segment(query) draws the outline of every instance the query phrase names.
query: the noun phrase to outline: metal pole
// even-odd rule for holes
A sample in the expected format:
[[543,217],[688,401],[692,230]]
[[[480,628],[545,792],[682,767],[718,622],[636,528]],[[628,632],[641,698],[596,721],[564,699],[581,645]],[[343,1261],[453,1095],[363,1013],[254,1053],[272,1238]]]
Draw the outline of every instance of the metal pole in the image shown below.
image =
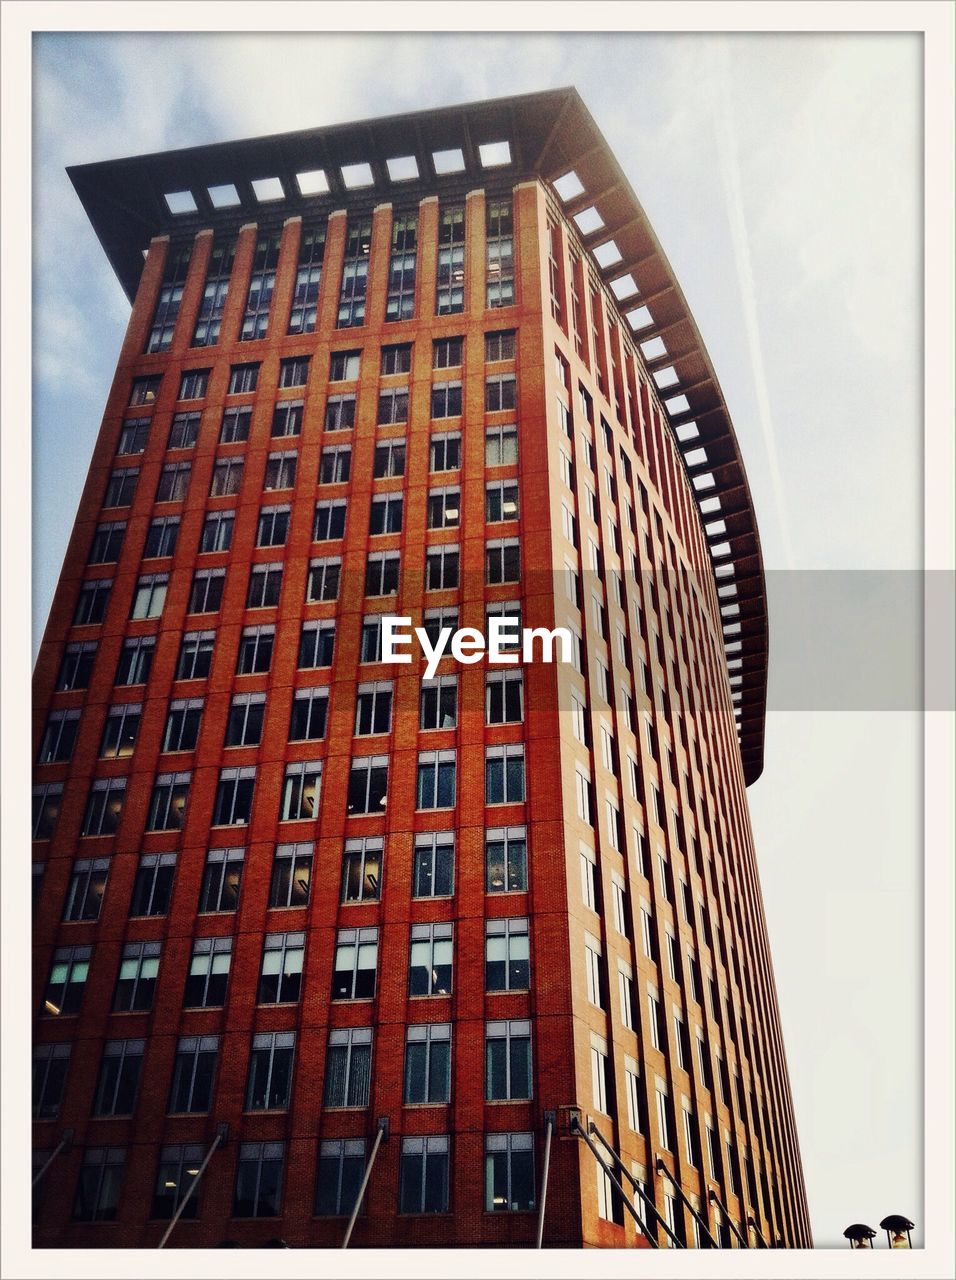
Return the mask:
[[35,1188],[42,1179],[58,1155],[63,1151],[68,1149],[72,1146],[73,1134],[73,1129],[66,1129],[63,1133],[59,1142],[41,1168],[33,1177],[31,1185],[31,1190]]
[[708,1198],[719,1206],[723,1215],[725,1221],[732,1232],[739,1242],[742,1248],[747,1248],[751,1247],[741,1234],[724,1204],[711,1187],[708,1194]]
[[341,1249],[348,1248],[354,1226],[363,1201],[364,1196],[374,1163],[382,1140],[387,1135],[388,1121],[381,1117],[378,1122],[378,1129],[368,1164],[367,1164],[342,1244]]
[[689,1210],[713,1248],[719,1248],[719,1244],[714,1238],[709,1229],[708,1225],[690,1201],[679,1183],[663,1161],[658,1156],[657,1165],[658,1171],[666,1175],[678,1194],[682,1202]]
[[658,1248],[658,1243],[637,1213],[622,1185],[608,1166],[598,1149],[584,1130],[576,1116],[572,1116],[570,1127],[572,1134],[576,1131],[589,1148],[613,1184],[621,1195],[623,1204],[634,1220],[641,1232],[648,1241],[651,1247]]
[[544,1162],[542,1177],[542,1183],[538,1221],[536,1249],[541,1249],[543,1244],[544,1221],[548,1186],[552,1135],[554,1126],[554,1113],[550,1111],[545,1113],[546,1123]]
[[685,1247],[670,1227],[666,1220],[638,1182],[626,1167],[623,1162],[592,1121],[589,1126],[590,1132],[599,1139],[624,1176],[630,1183],[634,1190],[653,1216],[655,1222],[659,1224],[676,1247]]
[[157,1249],[164,1248],[169,1237],[174,1229],[205,1171],[214,1153],[225,1139],[225,1132],[221,1129],[216,1135],[198,1170],[177,1207],[172,1219],[158,1244]]

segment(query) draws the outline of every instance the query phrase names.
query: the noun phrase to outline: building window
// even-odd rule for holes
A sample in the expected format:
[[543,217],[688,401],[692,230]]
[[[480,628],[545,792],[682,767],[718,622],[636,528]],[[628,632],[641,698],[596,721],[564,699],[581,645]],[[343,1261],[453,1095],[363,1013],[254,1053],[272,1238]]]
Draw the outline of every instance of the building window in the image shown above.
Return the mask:
[[447,1213],[449,1206],[449,1140],[446,1135],[402,1138],[400,1170],[399,1212],[405,1214]]
[[280,562],[264,564],[258,563],[251,568],[246,601],[246,608],[257,608],[274,607],[279,603],[284,565]]
[[364,324],[371,232],[371,218],[350,219],[347,227],[344,259],[336,326],[342,328]]
[[45,1015],[60,1016],[70,1016],[79,1012],[89,971],[92,949],[89,945],[57,948],[54,952],[41,1010]]
[[189,1197],[182,1209],[180,1217],[187,1220],[195,1220],[199,1213],[199,1191],[191,1189],[205,1153],[202,1145],[167,1145],[161,1149],[150,1213],[151,1219],[163,1221],[172,1219],[187,1193]]
[[47,721],[37,758],[38,764],[65,762],[71,758],[79,726],[81,712],[77,709],[51,712]]
[[520,557],[519,542],[516,538],[491,541],[486,543],[486,582],[490,585],[520,581]]
[[131,505],[134,496],[139,475],[139,467],[117,469],[112,472],[108,482],[103,504],[104,508],[116,508]]
[[527,918],[515,917],[486,921],[485,935],[485,986],[487,992],[529,990],[530,976],[530,960],[528,922]]
[[133,942],[124,946],[113,999],[113,1012],[148,1011],[152,1006],[160,960],[161,942]]
[[236,674],[266,673],[270,670],[276,629],[271,624],[244,628],[240,640],[237,661]]
[[437,472],[449,471],[458,469],[461,464],[461,432],[445,432],[435,434],[430,437],[430,472]]
[[625,1089],[628,1123],[633,1132],[642,1133],[641,1117],[642,1109],[640,1091],[640,1081],[636,1061],[625,1057]]
[[183,1008],[199,1008],[222,1007],[224,1004],[231,964],[233,941],[231,937],[195,938],[185,986]]
[[300,995],[304,958],[305,934],[301,932],[269,934],[265,935],[262,963],[257,993],[257,1004],[297,1003]]
[[453,926],[449,923],[412,925],[409,964],[409,996],[450,995],[452,987],[453,945]]
[[176,1056],[174,1062],[168,1110],[170,1114],[202,1114],[210,1111],[212,1090],[219,1050],[219,1036],[181,1037],[178,1042]]
[[210,371],[209,369],[196,369],[184,371],[181,376],[178,398],[179,401],[187,401],[201,399],[206,396]]
[[100,756],[104,758],[123,758],[132,754],[135,744],[141,719],[142,705],[137,703],[124,703],[111,706],[107,714],[100,749]]
[[240,892],[245,852],[244,848],[222,848],[208,850],[199,899],[199,912],[204,913],[228,912],[236,910]]
[[391,252],[385,317],[386,321],[397,321],[411,318],[414,313],[416,274],[417,214],[398,215],[393,219]]
[[225,579],[225,568],[197,570],[194,574],[187,609],[189,613],[210,613],[218,611],[221,602]]
[[32,1067],[32,1118],[41,1120],[55,1118],[59,1111],[71,1054],[71,1045],[67,1043],[48,1043],[35,1046],[33,1050]]
[[407,387],[383,388],[379,393],[377,417],[377,425],[391,425],[404,424],[408,419],[409,394]]
[[92,783],[80,836],[113,835],[118,828],[124,805],[127,779],[123,777],[94,779]]
[[271,431],[272,438],[289,438],[299,436],[301,432],[303,411],[304,406],[301,400],[289,400],[279,402],[274,408]]
[[294,451],[273,452],[268,455],[263,485],[264,491],[270,491],[294,487],[297,467],[297,453]]
[[636,1018],[636,1009],[633,976],[630,969],[619,962],[619,991],[621,1006],[621,1017],[622,1023],[627,1030],[637,1031]]
[[109,858],[100,859],[81,859],[74,862],[70,881],[65,901],[62,919],[66,922],[94,920],[98,919],[109,870]]
[[669,1117],[669,1107],[667,1095],[659,1087],[655,1090],[656,1098],[659,1139],[661,1147],[666,1150],[672,1150]]
[[225,736],[224,746],[230,747],[256,746],[261,740],[266,698],[264,693],[236,694],[231,701]]
[[485,362],[494,362],[515,359],[515,330],[510,330],[485,333]]
[[59,813],[63,788],[62,783],[49,783],[36,785],[32,791],[32,840],[45,840],[51,837]]
[[329,396],[326,406],[324,422],[324,429],[329,432],[350,429],[355,425],[356,398],[354,394]]
[[306,603],[312,603],[335,600],[338,595],[341,566],[341,559],[337,557],[327,557],[310,560],[306,589]]
[[433,368],[440,369],[461,367],[462,363],[464,339],[460,337],[436,339],[433,343]]
[[432,809],[453,808],[455,804],[456,776],[456,754],[454,750],[420,752],[418,758],[417,795],[417,809]]
[[159,517],[151,521],[148,531],[143,554],[145,558],[171,557],[174,553],[179,533],[180,522],[179,517]]
[[349,1216],[354,1207],[365,1170],[365,1140],[361,1139],[327,1140],[321,1142],[317,1171],[315,1202],[315,1212],[317,1216]]
[[457,722],[458,684],[456,675],[447,675],[421,681],[420,700],[420,729],[424,731],[456,728]]
[[512,465],[517,463],[518,457],[518,446],[517,429],[513,426],[490,427],[486,432],[486,466]]
[[344,536],[346,511],[346,500],[342,499],[322,501],[316,504],[315,509],[312,536],[314,541],[324,541],[340,539]]
[[248,824],[251,812],[256,772],[254,765],[242,768],[224,768],[220,772],[214,809],[213,825],[243,825]]
[[486,890],[492,893],[526,891],[528,886],[527,868],[527,839],[525,827],[487,828],[485,835]]
[[348,381],[354,381],[358,379],[360,370],[361,351],[350,350],[333,352],[330,357],[329,382]]
[[399,586],[400,552],[381,552],[368,555],[366,563],[365,595],[370,596],[385,596],[397,594]]
[[99,1075],[92,1108],[92,1116],[127,1116],[133,1113],[145,1047],[145,1039],[107,1041],[104,1046]]
[[592,1081],[592,1099],[595,1109],[603,1114],[609,1114],[608,1106],[609,1082],[609,1067],[606,1042],[592,1036],[590,1053]]
[[300,761],[287,764],[285,769],[280,809],[280,821],[312,820],[316,818],[319,806],[322,774],[322,761]]
[[[117,448],[117,456],[130,456],[144,453],[147,445],[151,422],[151,418],[137,418],[124,420]],[[135,480],[139,473],[139,468],[130,468],[125,479],[131,479],[135,489]],[[129,494],[124,502],[105,502],[104,505],[111,506],[127,505],[133,495]],[[113,472],[111,479],[119,473]]]
[[535,1208],[533,1138],[532,1133],[494,1133],[485,1136],[485,1209],[490,1212],[529,1211]]
[[326,730],[329,691],[327,685],[309,688],[297,689],[294,695],[289,734],[289,741],[318,740],[324,738]]
[[601,960],[601,951],[600,944],[591,935],[586,935],[584,946],[585,970],[587,996],[590,1003],[598,1008],[604,1009],[605,1007]]
[[270,307],[275,284],[275,271],[278,261],[280,238],[279,234],[261,234],[256,242],[245,311],[240,332],[240,342],[266,337]]
[[514,374],[502,374],[487,377],[485,383],[485,412],[495,412],[505,410],[512,410],[516,408],[516,380]]
[[73,1220],[87,1222],[115,1221],[116,1217],[125,1162],[125,1150],[117,1147],[87,1148],[83,1156],[73,1209]]
[[399,492],[373,496],[370,509],[369,530],[370,535],[390,534],[400,532],[402,527],[403,513],[403,497]]
[[519,514],[518,486],[516,481],[493,481],[486,485],[486,522],[491,523],[503,522],[517,519]]
[[663,1020],[663,1015],[660,1001],[656,992],[648,991],[648,1000],[650,1036],[652,1046],[663,1053],[666,1046],[666,1033]]
[[588,845],[581,843],[579,847],[580,865],[582,888],[582,900],[585,906],[597,914],[600,897],[595,852]]
[[411,356],[412,348],[411,344],[400,344],[381,347],[381,356],[380,372],[382,376],[401,374],[410,372],[411,366]]
[[295,1044],[295,1032],[262,1032],[253,1036],[249,1067],[245,1107],[246,1111],[271,1110],[285,1110],[289,1107]]
[[147,820],[146,829],[151,831],[166,830],[180,830],[184,824],[184,814],[188,799],[191,776],[189,772],[159,774],[156,778],[151,798]]
[[112,579],[96,579],[82,583],[73,620],[73,625],[94,625],[103,622],[111,592]]
[[334,620],[326,622],[303,622],[301,631],[297,666],[301,669],[317,669],[331,666],[334,652],[335,630]]
[[464,307],[465,251],[465,235],[464,206],[441,209],[439,228],[436,294],[436,315],[461,313]]
[[282,389],[287,388],[302,387],[306,385],[308,377],[310,357],[306,356],[297,356],[280,360],[278,387]]
[[357,692],[355,723],[354,732],[356,736],[377,734],[389,732],[391,727],[392,688],[391,682],[360,683]]
[[486,724],[493,725],[519,723],[523,722],[523,674],[519,669],[503,672],[489,671],[486,675]]
[[92,565],[96,564],[113,563],[119,559],[127,526],[125,521],[118,521],[99,524],[96,528],[87,562]]
[[[162,374],[137,377],[132,380],[129,403],[131,407],[143,405],[153,405],[157,399],[162,378]],[[148,421],[148,419],[142,419],[138,421]]]
[[221,425],[219,439],[219,444],[233,444],[246,442],[249,437],[251,422],[251,407],[231,407],[224,410]]
[[372,999],[375,994],[378,951],[378,928],[364,928],[360,929],[340,929],[337,936],[332,987],[332,1000]]
[[349,815],[375,814],[383,812],[386,806],[388,777],[388,756],[355,757],[351,763],[347,796],[347,811]]
[[209,673],[215,638],[215,631],[202,631],[200,632],[188,632],[183,635],[176,673],[176,680],[200,679],[206,678]]
[[313,842],[282,843],[276,846],[270,889],[269,906],[273,908],[281,908],[305,906],[309,900],[314,850]]
[[403,476],[405,471],[406,451],[406,443],[404,439],[390,439],[376,443],[373,467],[373,474],[375,478],[394,478]]
[[525,799],[525,764],[523,743],[487,748],[485,755],[485,801],[487,805],[522,803]]
[[199,553],[205,553],[227,551],[231,548],[234,527],[235,513],[231,511],[216,511],[206,514],[202,530],[199,547]]
[[217,460],[214,466],[209,493],[211,497],[232,496],[238,494],[241,488],[243,473],[243,458],[234,456]]
[[487,1023],[485,1031],[485,1101],[505,1101],[528,1100],[532,1097],[531,1038],[531,1021],[502,1021]]
[[284,1142],[255,1142],[240,1144],[233,1208],[233,1216],[239,1218],[263,1218],[278,1217],[280,1213],[284,1154]]
[[214,346],[219,339],[223,310],[227,295],[235,248],[234,243],[214,243],[207,271],[207,276],[192,343],[194,347]]
[[380,836],[346,839],[343,854],[341,897],[342,903],[376,901],[380,899],[383,852],[383,841]]
[[323,226],[303,226],[300,237],[297,272],[288,329],[289,334],[314,332],[317,320],[317,302],[320,284],[327,229]]
[[428,491],[427,516],[428,529],[436,529],[458,527],[460,523],[460,489],[456,486],[452,487],[433,488]]
[[500,647],[503,652],[519,650],[521,643],[520,637],[521,625],[521,607],[519,601],[498,601],[486,605],[486,628],[490,628],[491,619],[498,618],[509,620],[508,634],[501,637]]
[[403,1100],[406,1105],[448,1103],[450,1099],[451,1081],[451,1024],[429,1023],[407,1026],[406,1033]]
[[462,411],[462,385],[460,381],[448,381],[433,384],[431,395],[431,417],[435,419],[460,416]]
[[150,574],[141,576],[137,581],[129,617],[135,620],[159,617],[164,607],[168,584],[168,574]]
[[177,859],[175,851],[161,854],[144,854],[140,856],[130,907],[130,917],[164,916],[169,908]]
[[188,244],[174,248],[168,247],[162,281],[150,331],[145,348],[146,353],[164,352],[170,348],[180,307],[192,246]]
[[[320,455],[319,477],[319,485],[345,483],[350,479],[351,459],[351,447],[347,445],[324,447]],[[376,448],[376,461],[378,456]]]
[[512,305],[514,301],[513,211],[511,199],[493,199],[488,201],[486,217],[486,305],[489,309]]
[[325,1107],[368,1107],[369,1101],[371,1068],[372,1028],[354,1027],[330,1030],[326,1061],[324,1103]]

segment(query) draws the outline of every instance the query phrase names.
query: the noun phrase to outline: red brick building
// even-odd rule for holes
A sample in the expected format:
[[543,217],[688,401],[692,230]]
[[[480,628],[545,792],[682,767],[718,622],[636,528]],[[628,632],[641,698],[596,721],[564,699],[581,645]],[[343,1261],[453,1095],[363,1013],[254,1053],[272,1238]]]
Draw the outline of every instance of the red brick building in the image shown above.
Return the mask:
[[[81,167],[70,176],[133,306],[36,670],[35,881],[35,1242],[41,1246],[156,1246],[192,1186],[168,1245],[340,1246],[366,1170],[352,1246],[535,1246],[546,1246],[809,1246],[810,1230],[744,788],[761,772],[767,637],[759,541],[740,455],[716,378],[684,299],[638,201],[577,94],[569,90]],[[571,662],[441,663],[436,677],[380,660],[381,614],[402,614],[428,629],[485,626],[493,615],[573,633]]]

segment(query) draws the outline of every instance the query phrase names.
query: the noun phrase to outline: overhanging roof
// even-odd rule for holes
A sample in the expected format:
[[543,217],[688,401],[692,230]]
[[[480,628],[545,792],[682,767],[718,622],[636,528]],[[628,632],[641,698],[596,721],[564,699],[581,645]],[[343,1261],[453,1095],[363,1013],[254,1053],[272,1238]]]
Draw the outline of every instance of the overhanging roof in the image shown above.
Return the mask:
[[[280,211],[283,217],[391,198],[413,200],[427,194],[538,177],[550,185],[609,289],[658,389],[701,512],[714,564],[745,779],[749,785],[762,772],[767,683],[768,624],[760,541],[745,469],[719,382],[679,284],[631,186],[576,89],[568,88],[358,122],[72,167],[67,171],[124,290],[132,301],[142,269],[143,251],[156,234],[182,235],[214,223],[242,224]],[[279,199],[263,199],[263,180],[278,180]],[[508,162],[499,166],[492,145],[508,142]],[[175,194],[192,209],[174,214],[166,197]],[[232,187],[235,201],[224,206],[221,202],[224,188]]]

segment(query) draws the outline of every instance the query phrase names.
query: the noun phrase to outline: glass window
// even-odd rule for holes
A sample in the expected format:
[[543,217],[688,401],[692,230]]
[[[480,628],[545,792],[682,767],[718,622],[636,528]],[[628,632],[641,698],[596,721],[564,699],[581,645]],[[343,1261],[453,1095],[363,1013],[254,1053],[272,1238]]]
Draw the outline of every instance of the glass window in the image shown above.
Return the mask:
[[87,1222],[114,1221],[116,1217],[125,1161],[125,1149],[113,1147],[86,1148],[83,1156],[73,1209],[73,1220]]
[[286,764],[280,810],[280,821],[313,820],[317,817],[320,799],[322,770],[322,761],[299,761]]
[[109,835],[116,833],[122,813],[125,799],[126,777],[112,777],[114,778],[95,779],[91,785],[87,807],[81,829],[81,836]]
[[301,400],[284,400],[276,404],[274,409],[271,432],[273,438],[298,436],[301,432],[304,405]]
[[433,368],[454,368],[462,365],[463,351],[463,345],[464,341],[462,337],[453,337],[449,338],[438,339],[433,342]]
[[317,303],[325,248],[326,228],[322,226],[303,226],[299,246],[298,265],[288,330],[290,334],[314,332],[317,319]]
[[178,398],[181,401],[200,399],[206,395],[210,370],[206,369],[184,370],[181,376]]
[[486,485],[486,522],[491,523],[508,521],[517,519],[519,514],[518,486],[516,481],[492,481]]
[[293,451],[269,453],[267,460],[263,486],[266,491],[276,490],[294,487],[297,467],[297,453]]
[[152,520],[148,530],[143,554],[145,558],[156,558],[172,556],[176,547],[180,525],[179,517],[160,517]]
[[385,317],[386,321],[397,321],[411,318],[414,312],[417,257],[416,251],[417,235],[417,214],[397,214],[393,219],[391,253],[389,267],[388,288]]
[[421,681],[420,700],[420,730],[452,729],[457,726],[458,682],[456,675],[447,675]]
[[324,738],[326,730],[329,691],[327,685],[296,690],[293,701],[289,735],[289,741],[317,740]]
[[356,736],[372,735],[389,732],[391,728],[392,688],[391,682],[383,681],[359,684],[357,691],[354,732]]
[[455,806],[456,774],[456,754],[454,750],[420,752],[418,758],[417,797],[417,809],[427,809],[450,808]]
[[51,837],[59,812],[63,788],[60,782],[35,785],[32,790],[32,840],[45,840]]
[[458,469],[461,464],[461,432],[443,432],[433,434],[430,438],[430,471],[435,472],[449,471]]
[[189,771],[178,773],[164,773],[157,775],[152,793],[146,825],[146,830],[180,830],[184,824],[184,814],[188,799],[191,777]]
[[200,1145],[168,1145],[161,1148],[150,1213],[152,1219],[163,1221],[171,1219],[188,1193],[189,1197],[182,1209],[180,1218],[194,1221],[199,1215],[200,1189],[191,1190],[205,1154],[204,1148]]
[[337,327],[349,327],[364,324],[371,232],[371,219],[367,217],[349,219],[346,235],[346,241],[337,318]]
[[209,673],[215,638],[215,631],[203,631],[201,632],[187,632],[183,635],[176,673],[177,680],[206,678]]
[[342,499],[322,501],[316,504],[315,508],[312,537],[314,541],[324,541],[340,539],[344,536],[346,511],[346,501]]
[[351,816],[384,812],[386,806],[388,779],[388,756],[354,757],[351,763],[347,797],[347,811]]
[[177,860],[175,851],[161,854],[144,854],[140,856],[130,907],[130,917],[162,916],[166,914],[169,908]]
[[460,313],[464,308],[465,255],[465,211],[463,206],[445,207],[440,212],[436,292],[436,311],[437,315]]
[[529,1133],[494,1133],[485,1136],[485,1209],[490,1212],[531,1211],[535,1206],[533,1134]]
[[96,579],[82,583],[73,620],[74,625],[95,625],[103,621],[110,596],[112,585],[112,579]]
[[331,1030],[329,1037],[326,1061],[324,1105],[328,1107],[368,1107],[369,1101],[371,1068],[372,1028],[353,1027]]
[[228,387],[228,394],[241,394],[254,392],[257,388],[260,367],[260,363],[244,363],[231,366]]
[[122,758],[132,754],[138,734],[142,710],[141,703],[124,703],[111,706],[107,714],[100,749],[100,756],[106,758]]
[[214,465],[209,494],[213,497],[230,496],[238,494],[241,488],[244,464],[242,456],[232,456],[218,459]]
[[199,912],[204,913],[227,912],[236,910],[239,900],[245,853],[244,848],[211,848],[207,853],[199,899]]
[[134,1109],[145,1047],[145,1039],[105,1041],[92,1110],[93,1116],[130,1116]]
[[92,948],[88,946],[60,947],[54,951],[41,1009],[42,1013],[53,1016],[69,1016],[79,1012],[89,971]]
[[433,384],[431,395],[431,415],[432,419],[460,416],[462,411],[462,385],[460,381],[447,381]]
[[360,929],[340,929],[337,936],[332,987],[332,1000],[372,999],[375,995],[378,948],[378,928],[364,928]]
[[486,1023],[485,1032],[485,1097],[487,1101],[529,1100],[532,1096],[531,1021],[499,1021]]
[[213,1084],[219,1051],[219,1037],[215,1035],[179,1037],[173,1069],[168,1110],[172,1114],[205,1113],[210,1110]]
[[82,921],[98,919],[109,870],[109,858],[99,859],[79,859],[74,862],[65,901],[62,919],[66,921]]
[[350,838],[345,841],[342,872],[341,901],[345,903],[367,901],[376,901],[380,898],[383,854],[383,841],[381,837]]
[[351,447],[347,445],[324,447],[320,455],[319,478],[319,484],[326,484],[345,483],[350,479],[351,459]]
[[280,1212],[284,1154],[284,1143],[278,1142],[240,1143],[233,1208],[233,1217],[262,1218],[278,1217]]
[[492,362],[515,359],[515,330],[510,330],[485,333],[485,362]]
[[313,842],[281,843],[276,846],[270,889],[269,906],[274,908],[306,906],[309,900],[314,852]]
[[224,410],[221,425],[219,440],[220,444],[232,444],[248,441],[251,423],[251,407],[245,407],[229,407]]
[[338,596],[341,567],[341,557],[326,557],[310,560],[306,589],[306,603],[312,603],[335,600]]
[[150,574],[140,576],[136,584],[130,614],[130,619],[142,619],[155,618],[161,615],[165,602],[168,584],[168,574]]
[[489,725],[519,723],[523,722],[523,674],[521,670],[498,671],[489,670],[486,675],[486,721]]
[[233,941],[231,937],[195,938],[185,986],[183,1008],[197,1008],[220,1007],[224,1005],[231,963]]
[[52,711],[47,721],[36,761],[41,764],[67,761],[71,758],[79,726],[81,712],[77,709]]
[[450,995],[452,987],[453,945],[453,927],[451,923],[412,925],[409,967],[409,996]]
[[486,580],[488,584],[497,584],[520,581],[520,551],[518,539],[500,539],[486,543]]
[[[129,456],[144,453],[148,439],[151,422],[151,418],[126,419],[123,424],[117,448],[117,456]],[[106,505],[123,505],[118,502]],[[135,473],[138,477],[138,468]]]
[[129,1011],[148,1011],[152,1006],[160,960],[161,942],[135,942],[124,945],[115,989],[112,1008],[114,1012]]
[[299,1000],[304,959],[305,937],[304,932],[269,934],[265,936],[260,976],[257,994],[257,1004],[295,1003]]
[[459,487],[443,487],[429,489],[427,502],[428,528],[439,529],[459,526],[460,519],[461,496]]
[[127,526],[125,521],[114,521],[97,525],[92,542],[87,562],[92,565],[97,564],[111,563],[118,560],[122,547]]
[[413,886],[413,896],[417,898],[447,896],[453,894],[455,840],[453,831],[420,833],[416,835],[414,849]]
[[382,347],[380,371],[383,376],[405,373],[409,372],[411,368],[411,356],[412,348],[411,344],[400,344]]
[[123,468],[112,471],[108,483],[103,504],[104,508],[112,508],[130,505],[133,499],[139,475],[139,467],[135,468]]
[[513,744],[496,747],[487,748],[485,756],[485,778],[486,804],[493,805],[497,804],[520,803],[526,799],[524,744]]
[[67,1043],[47,1043],[34,1046],[32,1061],[32,1118],[41,1120],[55,1118],[59,1111],[71,1054],[71,1045]]
[[251,812],[256,772],[254,765],[242,768],[226,768],[221,770],[215,799],[213,825],[248,825]]
[[485,934],[485,986],[487,992],[521,990],[528,990],[530,985],[529,934],[527,918],[510,917],[486,921]]
[[365,592],[367,596],[384,596],[397,594],[399,585],[400,552],[380,552],[368,555],[366,562],[366,573]]
[[303,669],[330,667],[334,653],[335,629],[334,620],[325,622],[306,622],[302,624],[298,657],[298,668]]
[[439,544],[441,545],[426,547],[426,563],[425,586],[426,590],[451,590],[459,587],[460,575],[460,552],[458,544]]
[[243,628],[238,651],[236,673],[243,674],[264,673],[270,671],[275,638],[275,627],[271,624]]
[[215,511],[207,514],[202,529],[199,547],[199,553],[207,553],[221,551],[228,551],[231,547],[234,525],[235,515],[234,511]]
[[258,1033],[253,1036],[249,1065],[245,1105],[247,1111],[287,1109],[290,1103],[292,1076],[295,1047],[295,1031]]
[[408,1214],[447,1213],[449,1206],[449,1140],[446,1135],[402,1138],[400,1176],[399,1212]]
[[406,1105],[449,1103],[451,1088],[451,1024],[428,1023],[408,1026],[406,1032],[403,1100]]
[[402,527],[403,511],[403,495],[396,494],[373,495],[370,512],[369,534],[374,535],[400,532]]
[[224,747],[241,747],[258,745],[261,740],[263,727],[266,698],[265,693],[236,694],[232,699],[227,720]]
[[488,892],[505,892],[526,891],[528,886],[528,868],[526,827],[491,828],[486,830],[485,841],[486,888]]
[[319,1216],[349,1216],[354,1207],[365,1170],[365,1140],[359,1139],[321,1141],[317,1171],[315,1202],[315,1213]]
[[225,569],[210,569],[206,570],[198,570],[194,573],[187,610],[191,613],[203,613],[216,612],[220,608],[225,579]]
[[407,387],[390,387],[381,389],[379,393],[377,419],[378,425],[387,425],[402,424],[408,421],[409,393]]
[[307,382],[310,358],[306,356],[297,356],[280,360],[280,365],[278,387],[283,388],[305,386]]

